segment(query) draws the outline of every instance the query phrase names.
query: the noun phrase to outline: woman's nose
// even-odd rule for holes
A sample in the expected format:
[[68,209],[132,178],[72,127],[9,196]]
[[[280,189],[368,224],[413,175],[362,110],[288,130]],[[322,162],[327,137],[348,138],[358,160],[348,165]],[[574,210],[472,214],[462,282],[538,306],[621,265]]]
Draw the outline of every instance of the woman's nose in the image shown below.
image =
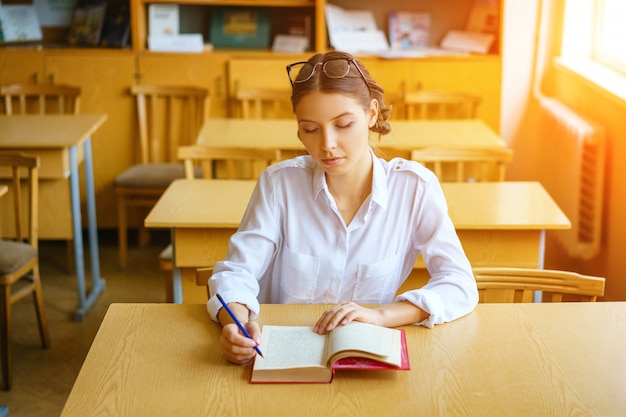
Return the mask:
[[324,129],[322,135],[322,149],[325,150],[330,150],[336,148],[337,144],[337,142],[336,133],[331,129]]

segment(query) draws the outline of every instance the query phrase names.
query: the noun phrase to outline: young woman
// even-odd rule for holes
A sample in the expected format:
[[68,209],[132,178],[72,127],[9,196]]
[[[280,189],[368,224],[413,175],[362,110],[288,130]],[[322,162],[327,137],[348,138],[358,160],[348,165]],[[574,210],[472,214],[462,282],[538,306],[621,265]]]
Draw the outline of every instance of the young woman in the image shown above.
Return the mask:
[[[390,133],[390,107],[384,103],[383,91],[370,76],[366,68],[351,55],[340,52],[328,52],[288,66],[287,70],[292,86],[292,106],[297,119],[298,135],[309,155],[280,162],[266,169],[259,179],[237,233],[231,238],[227,257],[216,264],[209,285],[212,296],[208,302],[210,316],[224,325],[220,342],[225,356],[231,362],[242,364],[254,358],[254,346],[260,342],[260,329],[255,321],[260,309],[259,303],[329,303],[335,305],[322,315],[313,328],[320,335],[354,320],[388,327],[415,324],[429,327],[456,319],[473,311],[478,298],[472,271],[447,212],[447,206],[439,183],[434,174],[417,163],[398,158],[388,161],[375,157],[368,140],[371,131],[380,135]],[[397,291],[409,275],[420,252],[431,277],[425,286],[396,296]],[[251,335],[251,340],[240,332],[216,297],[220,294]],[[378,308],[365,308],[360,304],[381,304]]]

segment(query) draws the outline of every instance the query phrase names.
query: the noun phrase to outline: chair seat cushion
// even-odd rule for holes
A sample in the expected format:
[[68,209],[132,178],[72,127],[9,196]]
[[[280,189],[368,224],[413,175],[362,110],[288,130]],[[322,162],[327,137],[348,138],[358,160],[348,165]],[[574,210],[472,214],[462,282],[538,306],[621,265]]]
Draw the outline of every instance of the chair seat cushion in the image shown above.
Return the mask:
[[38,255],[38,251],[31,245],[24,243],[9,241],[0,241],[0,275],[8,275],[13,273]]
[[170,261],[170,263],[173,259],[173,247],[171,244],[164,248],[159,255],[159,259],[163,261]]
[[115,185],[120,187],[135,188],[166,188],[173,181],[177,179],[181,179],[185,177],[182,163],[150,163],[148,164],[141,164],[135,165],[127,169],[117,176],[114,181]]

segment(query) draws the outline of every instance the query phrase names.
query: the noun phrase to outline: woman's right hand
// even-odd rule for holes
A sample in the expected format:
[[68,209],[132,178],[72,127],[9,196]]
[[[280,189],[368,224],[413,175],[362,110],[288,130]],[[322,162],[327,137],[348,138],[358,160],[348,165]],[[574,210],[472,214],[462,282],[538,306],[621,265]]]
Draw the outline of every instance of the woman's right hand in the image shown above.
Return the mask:
[[254,339],[251,339],[242,334],[235,323],[228,323],[223,326],[220,341],[222,351],[226,359],[231,362],[237,364],[242,365],[251,361],[257,353],[254,348],[261,340],[261,333],[258,324],[254,321],[247,321],[244,325],[249,334]]

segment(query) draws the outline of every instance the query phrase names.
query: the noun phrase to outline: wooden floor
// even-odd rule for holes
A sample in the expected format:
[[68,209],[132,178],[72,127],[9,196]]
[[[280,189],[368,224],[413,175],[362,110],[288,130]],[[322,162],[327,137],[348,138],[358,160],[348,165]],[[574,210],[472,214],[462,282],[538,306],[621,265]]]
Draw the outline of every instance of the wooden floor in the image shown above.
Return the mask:
[[84,322],[75,322],[72,316],[78,303],[75,276],[68,271],[66,246],[64,242],[41,241],[40,259],[42,281],[52,346],[49,350],[43,350],[40,345],[33,302],[30,296],[13,305],[13,386],[11,391],[0,391],[0,403],[9,406],[9,416],[36,417],[59,416],[109,304],[117,302],[165,302],[165,272],[158,269],[157,254],[168,244],[168,234],[152,234],[153,242],[147,247],[139,249],[132,241],[129,248],[129,266],[124,272],[119,268],[116,235],[106,231],[99,234],[101,274],[106,281],[106,287],[89,312]]

